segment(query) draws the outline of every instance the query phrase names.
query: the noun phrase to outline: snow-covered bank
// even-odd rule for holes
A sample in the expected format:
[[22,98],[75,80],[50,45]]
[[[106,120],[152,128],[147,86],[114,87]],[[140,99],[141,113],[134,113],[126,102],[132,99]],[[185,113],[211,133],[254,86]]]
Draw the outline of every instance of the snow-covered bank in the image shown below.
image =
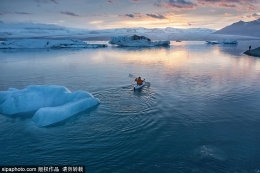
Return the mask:
[[205,41],[209,44],[236,44],[239,42],[236,40],[222,40],[218,41]]
[[29,112],[36,111],[32,119],[35,121],[36,125],[40,127],[48,126],[57,123],[66,119],[78,113],[94,106],[98,104],[99,100],[95,98],[89,93],[84,91],[70,92],[67,88],[60,86],[44,86],[32,85],[34,86],[29,86],[24,89],[20,90],[12,88],[6,91],[0,91],[0,113],[11,116],[15,115],[19,116],[19,114]]
[[166,46],[170,45],[170,41],[154,41],[154,42],[150,39],[146,37],[142,36],[132,35],[134,36],[124,36],[112,37],[109,42],[111,44],[115,44],[119,46],[134,47],[147,47],[162,46]]
[[79,40],[72,39],[68,40],[56,40],[38,39],[10,39],[12,40],[7,40],[1,43],[0,44],[0,49],[20,49],[18,48],[24,49],[28,48],[33,49],[40,48],[90,48],[107,47],[107,45],[105,44],[87,44],[86,42]]
[[152,40],[169,40],[173,41],[177,40],[188,41],[196,41],[219,40],[223,40],[227,39],[232,40],[260,40],[260,37],[255,37],[236,35],[231,35],[217,34],[213,34],[216,30],[205,28],[194,28],[184,29],[168,27],[166,28],[145,28],[141,27],[135,28],[128,28],[106,29],[92,30],[81,28],[70,28],[56,25],[48,24],[19,23],[12,24],[10,23],[0,23],[0,40],[13,39],[55,39],[59,40],[64,39],[74,39],[90,41],[109,41],[111,37],[124,36],[130,36],[134,34],[138,35],[142,35],[151,39]]
[[[13,39],[23,39],[27,38],[34,39],[73,39],[97,41],[109,41],[111,37],[122,36],[129,36],[135,34],[144,36],[152,39],[153,40],[174,40],[178,39],[181,40],[198,40],[198,38],[201,38],[205,35],[211,34],[215,32],[216,30],[205,28],[194,28],[184,29],[168,27],[166,28],[145,28],[141,27],[133,28],[126,28],[104,29],[92,30],[81,28],[72,28],[56,25],[51,24],[29,23],[0,23],[0,40]],[[203,35],[203,36],[199,36],[197,39],[197,35]],[[196,38],[192,38],[192,36],[196,36]],[[180,37],[182,38],[175,38]]]
[[56,25],[51,24],[29,23],[5,23],[1,22],[0,25],[0,39],[15,39],[30,38],[53,39],[51,38],[58,39],[78,39],[83,40],[90,39],[94,40],[101,39],[102,41],[107,40],[114,36],[139,34],[146,35],[157,35],[158,37],[171,34],[198,34],[200,33],[205,34],[214,33],[216,30],[204,28],[194,28],[184,29],[168,27],[166,28],[145,28],[141,27],[135,28],[124,28],[106,29],[92,30],[81,28],[72,28]]
[[260,57],[260,47],[257,48],[245,51],[244,54],[251,56]]

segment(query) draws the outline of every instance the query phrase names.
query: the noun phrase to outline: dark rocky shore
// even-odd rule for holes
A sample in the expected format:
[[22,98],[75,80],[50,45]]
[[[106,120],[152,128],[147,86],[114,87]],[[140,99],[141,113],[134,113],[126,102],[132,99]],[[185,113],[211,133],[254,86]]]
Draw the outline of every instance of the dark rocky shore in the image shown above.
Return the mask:
[[260,57],[260,47],[258,47],[258,48],[245,51],[244,54],[251,56],[253,56]]

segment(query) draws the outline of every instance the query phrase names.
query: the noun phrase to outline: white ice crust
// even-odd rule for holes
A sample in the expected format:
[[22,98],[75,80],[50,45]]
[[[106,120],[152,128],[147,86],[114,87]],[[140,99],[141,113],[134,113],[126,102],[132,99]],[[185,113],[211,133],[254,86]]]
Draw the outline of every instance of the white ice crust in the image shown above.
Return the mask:
[[136,47],[147,47],[162,46],[166,46],[170,45],[170,41],[156,41],[152,42],[149,38],[142,36],[132,35],[134,36],[124,36],[112,37],[109,42],[111,44],[115,44],[119,46]]
[[20,90],[16,89],[10,89],[6,91],[0,91],[0,113],[6,115],[17,115],[28,112],[36,111],[32,119],[33,119],[37,126],[42,127],[51,125],[67,119],[68,118],[78,113],[94,106],[98,104],[99,100],[93,97],[90,93],[83,91],[70,92],[66,87],[60,86],[48,86],[32,85]]
[[218,41],[205,41],[209,44],[236,44],[239,42],[236,40],[222,40]]
[[49,48],[90,48],[107,47],[107,45],[105,44],[88,44],[85,42],[80,40],[74,39],[53,40],[49,39],[10,39],[0,43],[0,49],[20,49],[18,48],[27,49],[34,49],[39,48],[37,49],[46,48],[44,49]]

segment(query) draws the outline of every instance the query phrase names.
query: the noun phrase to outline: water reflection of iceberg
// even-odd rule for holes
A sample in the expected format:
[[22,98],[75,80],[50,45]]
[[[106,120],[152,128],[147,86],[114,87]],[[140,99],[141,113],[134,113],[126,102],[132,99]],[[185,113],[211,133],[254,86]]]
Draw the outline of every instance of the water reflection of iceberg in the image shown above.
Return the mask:
[[236,40],[220,40],[218,41],[206,41],[206,43],[211,44],[238,44],[238,41]]
[[113,46],[110,48],[120,50],[132,51],[136,51],[151,50],[159,50],[163,49],[161,50],[166,49],[164,50],[170,49],[170,45],[166,46],[156,47],[127,47],[121,46],[123,47],[119,46]]

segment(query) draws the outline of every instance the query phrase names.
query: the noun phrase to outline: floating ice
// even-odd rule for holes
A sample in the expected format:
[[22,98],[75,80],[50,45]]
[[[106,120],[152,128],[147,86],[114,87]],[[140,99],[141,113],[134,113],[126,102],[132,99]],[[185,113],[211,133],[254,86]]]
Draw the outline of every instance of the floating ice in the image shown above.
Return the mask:
[[222,40],[218,41],[205,41],[209,44],[236,44],[239,42],[236,40]]
[[51,125],[64,120],[78,113],[94,106],[98,104],[99,100],[95,98],[89,93],[84,91],[70,92],[66,87],[58,86],[40,86],[37,85],[33,86],[29,86],[24,89],[20,90],[14,89],[10,89],[7,91],[0,91],[0,113],[7,115],[12,115],[29,112],[36,111],[33,117],[33,119],[37,125],[37,126],[42,127]]
[[107,47],[107,45],[105,44],[87,44],[86,42],[79,40],[74,39],[62,40],[56,40],[38,39],[17,39],[19,40],[14,39],[10,39],[0,43],[0,49],[14,49],[23,48],[21,49],[29,48],[33,49],[38,48],[90,48]]
[[205,160],[211,160],[224,161],[228,158],[227,157],[224,151],[213,146],[208,145],[204,145],[194,150],[193,155],[194,153],[194,159],[192,159],[196,162],[199,162]]
[[6,91],[0,91],[0,104],[1,104],[7,100],[12,94],[15,90],[18,90],[14,88],[10,88]]
[[112,37],[110,41],[108,42],[111,44],[116,44],[120,46],[135,47],[146,47],[163,46],[168,46],[170,43],[170,41],[158,41],[152,42],[149,38],[142,36],[132,35],[134,36],[124,36]]

